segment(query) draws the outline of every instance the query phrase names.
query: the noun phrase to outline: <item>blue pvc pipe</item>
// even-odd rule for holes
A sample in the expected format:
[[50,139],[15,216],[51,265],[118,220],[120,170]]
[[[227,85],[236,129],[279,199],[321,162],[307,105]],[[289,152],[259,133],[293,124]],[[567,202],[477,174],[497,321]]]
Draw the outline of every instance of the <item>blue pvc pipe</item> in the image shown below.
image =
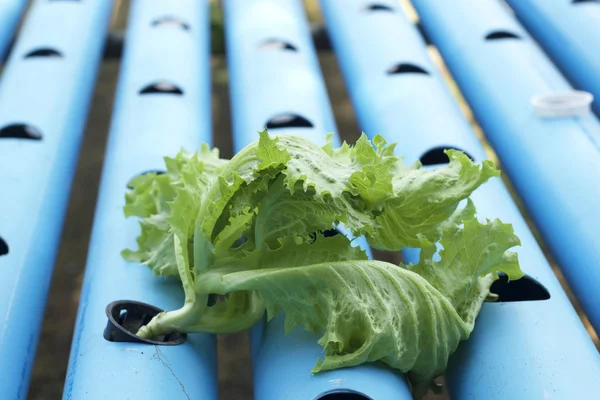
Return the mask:
[[[516,399],[551,398],[556,399],[583,398],[600,390],[600,358],[593,344],[526,223],[500,179],[494,179],[477,190],[472,197],[477,207],[479,218],[498,218],[513,225],[523,244],[517,250],[524,272],[545,286],[551,295],[550,300],[506,303],[485,303],[471,338],[460,345],[459,350],[451,359],[446,379],[453,399]],[[381,5],[390,6],[391,12],[364,11],[370,1],[350,0],[343,3],[333,0],[320,0],[332,44],[338,57],[345,80],[361,126],[369,135],[382,134],[388,141],[399,143],[397,150],[407,163],[415,162],[432,149],[453,147],[465,151],[479,162],[486,158],[485,151],[466,121],[437,69],[426,54],[425,45],[417,30],[404,16],[397,2],[392,0],[377,1]],[[386,70],[398,64],[415,66],[401,74],[387,75]]]
[[[448,66],[503,164],[503,169],[507,172],[544,238],[557,259],[568,282],[578,298],[596,330],[600,330],[600,238],[597,232],[600,225],[600,185],[600,125],[593,114],[579,118],[541,119],[537,117],[530,103],[531,97],[540,93],[572,89],[566,81],[502,4],[494,0],[458,0],[450,4],[424,0],[414,0],[413,3],[420,15],[423,26],[444,57]],[[486,35],[500,31],[520,37],[485,41]]]
[[[112,6],[111,2],[50,2],[39,0],[34,3],[5,68],[0,84],[0,245],[5,248],[0,255],[0,372],[0,397],[8,399],[22,399],[26,397],[49,287],[79,150],[103,48]],[[31,52],[42,47],[59,51],[63,57],[25,57]]]
[[[298,0],[284,0],[280,2],[265,0],[251,0],[247,1],[233,0],[224,2],[226,29],[228,68],[232,83],[230,100],[233,119],[234,151],[238,151],[249,143],[258,139],[258,131],[262,130],[272,118],[283,114],[292,113],[308,119],[314,128],[302,127],[279,128],[271,133],[289,133],[307,136],[317,143],[324,143],[326,133],[335,131],[335,122],[320,69],[318,59],[309,34],[309,28]],[[277,40],[294,47],[298,51],[279,49],[265,44],[271,40]]]
[[[167,310],[177,309],[184,303],[180,282],[155,277],[147,267],[123,261],[119,252],[125,248],[136,248],[136,238],[139,233],[138,220],[124,218],[122,209],[127,184],[134,176],[149,170],[164,169],[163,157],[175,155],[182,147],[189,151],[195,151],[201,142],[211,143],[210,58],[208,1],[188,0],[170,1],[148,0],[132,2],[122,65],[94,223],[63,399],[157,399],[216,399],[216,341],[214,335],[189,335],[185,343],[177,346],[156,346],[143,344],[109,342],[102,337],[106,324],[105,307],[112,301],[126,299],[146,302]],[[161,93],[139,94],[140,90],[163,79],[175,85],[184,93]],[[169,24],[153,26],[155,20],[165,16],[180,18],[188,27]]]
[[600,115],[600,77],[597,73],[600,69],[600,51],[598,51],[597,41],[600,36],[600,2],[574,2],[570,0],[507,0],[521,22],[538,41],[571,82],[578,88],[591,92],[595,98],[593,105],[595,112]]
[[27,0],[4,0],[0,5],[0,63],[3,61],[12,39],[21,17],[27,5]]
[[[282,113],[292,113],[308,120],[314,127],[303,127],[272,129],[271,134],[291,133],[306,136],[318,143],[324,144],[325,133],[336,131],[335,123],[301,1],[297,0],[225,0],[224,5],[231,101],[232,105],[234,149],[238,151],[258,137],[256,132],[263,129],[269,119]],[[398,374],[377,364],[365,365],[311,375],[310,371],[319,357],[323,357],[322,349],[317,343],[318,336],[296,327],[290,335],[284,335],[283,319],[280,315],[267,324],[260,323],[252,330],[251,339],[255,400],[318,399],[331,392],[356,392],[374,399],[411,399],[405,380]],[[286,42],[289,46],[269,49],[259,47],[272,37]],[[295,47],[298,51],[290,51],[290,46]]]

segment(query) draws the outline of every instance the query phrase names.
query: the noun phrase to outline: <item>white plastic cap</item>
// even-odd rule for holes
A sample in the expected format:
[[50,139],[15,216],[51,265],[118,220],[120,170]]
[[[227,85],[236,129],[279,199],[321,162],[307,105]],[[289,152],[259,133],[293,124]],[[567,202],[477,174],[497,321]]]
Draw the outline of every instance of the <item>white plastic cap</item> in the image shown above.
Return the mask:
[[587,115],[590,111],[590,107],[593,100],[593,96],[590,92],[572,90],[574,91],[569,91],[543,94],[534,96],[531,100],[538,116],[544,118],[552,118],[579,117]]

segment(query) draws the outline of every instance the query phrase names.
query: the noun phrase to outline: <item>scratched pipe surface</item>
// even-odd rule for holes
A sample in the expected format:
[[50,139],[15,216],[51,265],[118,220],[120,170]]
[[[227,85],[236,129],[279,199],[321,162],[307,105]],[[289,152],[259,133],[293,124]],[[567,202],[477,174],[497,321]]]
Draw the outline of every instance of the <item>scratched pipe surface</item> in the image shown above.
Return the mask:
[[[165,399],[216,399],[216,341],[214,335],[190,334],[184,344],[173,346],[156,346],[143,344],[109,342],[102,337],[107,321],[104,310],[109,302],[125,299],[146,302],[169,311],[184,305],[180,282],[156,278],[147,267],[134,263],[127,263],[119,256],[123,248],[136,248],[136,238],[139,233],[138,220],[124,218],[122,209],[126,186],[132,177],[149,170],[164,169],[163,156],[175,156],[181,147],[193,152],[201,142],[211,143],[210,75],[209,66],[209,18],[207,1],[187,0],[170,1],[158,0],[132,1],[127,31],[128,39],[125,48],[97,206],[64,394],[64,399],[105,399],[112,398],[138,400]],[[152,24],[164,16],[180,19],[185,24]]]

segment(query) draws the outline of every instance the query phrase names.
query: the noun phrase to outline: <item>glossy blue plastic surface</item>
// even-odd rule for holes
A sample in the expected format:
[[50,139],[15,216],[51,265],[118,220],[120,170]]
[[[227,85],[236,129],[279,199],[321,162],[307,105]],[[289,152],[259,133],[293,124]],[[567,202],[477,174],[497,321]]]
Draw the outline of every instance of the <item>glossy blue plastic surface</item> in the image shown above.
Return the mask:
[[[324,144],[325,133],[336,130],[332,111],[311,39],[308,23],[300,0],[225,0],[224,7],[234,133],[234,147],[237,151],[258,138],[256,131],[262,130],[269,119],[282,113],[295,113],[312,122],[313,128],[284,128],[269,130],[271,134],[291,133],[308,137],[318,143]],[[331,392],[356,392],[374,399],[411,399],[405,380],[396,373],[374,364],[311,375],[310,370],[324,353],[317,343],[319,337],[296,327],[289,336],[284,335],[283,318],[279,316],[266,325],[260,324],[253,328],[251,336],[255,400],[313,400]],[[272,38],[283,40],[297,48],[297,52],[279,49],[258,49],[259,45]]]
[[[477,190],[472,197],[477,207],[479,219],[498,218],[513,225],[523,245],[517,249],[523,270],[547,288],[551,295],[550,300],[503,303],[488,303],[484,305],[471,338],[461,344],[457,353],[452,357],[446,376],[452,399],[560,399],[583,398],[600,390],[600,357],[523,218],[500,179],[494,179]],[[325,21],[362,129],[369,135],[382,134],[388,141],[398,143],[397,151],[407,163],[413,163],[433,148],[458,148],[468,153],[479,162],[486,158],[483,148],[461,113],[442,77],[427,55],[425,45],[416,28],[405,18],[397,1],[388,0],[377,3],[391,7],[392,12],[364,11],[370,1],[350,0],[343,3],[333,0],[321,0]],[[385,74],[389,68],[399,64],[412,65],[429,73]]]
[[[565,276],[595,328],[600,329],[600,237],[597,233],[600,225],[600,159],[600,125],[593,114],[579,118],[540,119],[529,102],[535,94],[571,89],[569,85],[536,44],[501,3],[495,0],[457,0],[451,4],[425,0],[414,0],[415,5],[425,29],[444,57],[447,64],[502,162],[504,171],[508,174],[545,240],[559,263]],[[486,35],[495,31],[506,31],[517,35],[522,39],[485,40]]]
[[[211,127],[208,1],[188,0],[170,1],[146,0],[132,2],[127,31],[127,39],[118,86],[87,264],[64,393],[64,399],[196,399],[216,400],[216,341],[213,335],[189,335],[186,343],[175,346],[157,346],[135,343],[119,343],[106,341],[102,335],[107,322],[105,306],[112,301],[126,299],[146,302],[166,310],[178,309],[184,303],[180,282],[155,277],[147,267],[123,261],[119,253],[125,248],[135,248],[139,227],[135,218],[125,219],[122,209],[127,183],[135,176],[149,170],[164,169],[163,157],[175,155],[182,147],[194,152],[201,142],[211,143]],[[141,89],[158,81],[168,81],[180,88],[184,94],[160,93],[138,94]],[[155,19],[166,16],[180,18],[190,26],[186,30],[172,24],[155,27],[151,24]]]
[[10,45],[12,39],[20,20],[21,16],[27,5],[27,0],[3,0],[0,4],[0,60],[4,60],[5,53]]
[[[87,2],[83,4],[72,2],[51,2],[40,0],[34,3],[5,68],[0,83],[0,137],[0,166],[0,237],[8,246],[8,253],[0,257],[0,397],[8,399],[25,399],[40,330],[48,291],[82,136],[108,26],[112,3]],[[4,129],[14,124],[26,124],[41,133],[41,140],[6,137],[9,132]],[[63,58],[53,57],[23,58],[27,54],[40,47],[55,48],[63,54]]]
[[595,1],[581,2],[574,2],[570,0],[506,0],[516,13],[517,17],[542,46],[569,79],[577,88],[591,92],[595,98],[593,105],[595,112],[600,115],[600,61],[600,52],[598,48],[597,41],[600,36],[600,2]]
[[[335,131],[335,124],[332,111],[316,54],[310,37],[308,24],[303,13],[301,1],[295,0],[272,1],[266,0],[232,0],[224,2],[226,24],[228,68],[232,80],[230,101],[233,118],[234,150],[238,151],[250,142],[258,139],[257,131],[264,129],[270,119],[279,115],[292,113],[307,119],[313,124],[313,128],[296,127],[282,128],[271,131],[278,134],[288,133],[306,136],[318,143],[324,143],[326,133]],[[266,42],[273,39],[283,41],[296,47],[298,51],[282,50],[272,47],[259,48]]]

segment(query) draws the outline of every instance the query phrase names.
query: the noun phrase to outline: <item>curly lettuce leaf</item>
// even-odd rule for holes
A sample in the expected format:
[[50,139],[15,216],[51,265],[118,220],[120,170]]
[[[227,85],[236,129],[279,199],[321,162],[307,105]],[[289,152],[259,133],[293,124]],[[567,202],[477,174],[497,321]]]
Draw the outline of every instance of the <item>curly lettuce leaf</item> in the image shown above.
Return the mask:
[[170,212],[169,202],[175,195],[175,189],[171,187],[171,182],[177,178],[177,174],[172,172],[160,175],[152,171],[152,173],[137,176],[130,181],[129,185],[132,189],[125,195],[126,203],[124,207],[124,212],[127,217],[134,216],[140,217],[141,235],[137,238],[138,250],[124,249],[121,254],[127,261],[143,263],[149,266],[155,275],[178,276],[175,264],[175,257],[173,245],[173,236],[169,231],[170,225],[167,219]]
[[[377,261],[352,259],[323,261],[319,263],[292,267],[284,260],[264,268],[250,270],[224,266],[208,270],[199,277],[201,291],[222,294],[236,292],[258,291],[264,300],[270,319],[282,309],[285,313],[285,327],[288,334],[296,325],[321,335],[319,343],[325,350],[325,358],[316,362],[313,372],[360,365],[365,362],[382,361],[392,367],[408,374],[417,396],[426,390],[430,382],[445,369],[449,357],[456,349],[460,341],[468,338],[474,327],[474,321],[498,272],[503,272],[513,279],[522,276],[516,254],[505,251],[519,243],[510,226],[494,221],[485,225],[473,220],[465,222],[463,230],[456,227],[444,231],[441,241],[444,247],[440,262],[433,261],[434,251],[425,251],[419,264],[407,267]],[[294,252],[299,256],[308,252]],[[428,249],[434,249],[435,245],[429,244]]]
[[[179,276],[186,299],[182,309],[161,313],[137,332],[140,337],[151,337],[173,332],[233,332],[246,329],[258,321],[266,310],[270,317],[284,310],[287,330],[297,325],[322,334],[320,341],[327,357],[317,363],[314,372],[380,360],[408,374],[417,394],[422,392],[433,377],[442,372],[459,341],[468,338],[482,303],[499,271],[507,274],[511,280],[522,276],[516,256],[506,250],[519,244],[510,226],[497,221],[482,224],[475,220],[475,208],[468,198],[475,189],[500,173],[489,160],[477,166],[463,153],[448,150],[449,165],[435,170],[423,170],[419,163],[407,166],[394,153],[394,147],[377,135],[371,143],[364,134],[353,146],[344,143],[336,149],[330,140],[323,148],[301,137],[290,135],[273,136],[263,131],[258,141],[247,146],[230,160],[222,160],[206,146],[194,155],[183,152],[173,159],[166,159],[168,174],[137,179],[126,198],[125,213],[143,218],[138,250],[123,252],[126,258],[148,264],[155,273]],[[344,235],[330,235],[332,227],[344,225],[352,237],[364,236],[374,248],[396,251],[406,247],[421,247],[421,260],[417,265],[400,266],[368,260],[366,254]],[[227,295],[224,301],[208,307],[208,298],[215,294]],[[442,247],[441,260],[434,259],[437,244]]]
[[[476,188],[498,172],[491,163],[484,162],[482,167],[473,164],[467,156],[458,152],[449,152],[450,164],[435,171],[423,171],[419,165],[407,166],[393,153],[394,147],[378,136],[371,143],[364,133],[354,146],[344,144],[335,150],[330,142],[322,148],[302,137],[290,135],[271,136],[263,130],[258,141],[245,147],[229,161],[221,160],[205,146],[201,152],[193,156],[181,154],[170,162],[171,189],[175,192],[173,200],[167,203],[168,211],[156,214],[168,223],[168,229],[155,232],[148,229],[140,235],[140,251],[146,250],[138,260],[151,264],[152,270],[178,275],[184,284],[186,311],[177,313],[177,319],[169,324],[167,318],[161,317],[163,327],[179,326],[181,330],[192,321],[198,321],[205,309],[206,295],[196,296],[197,276],[231,253],[243,258],[248,251],[276,245],[279,239],[288,236],[298,236],[305,241],[316,232],[326,230],[341,223],[356,237],[364,235],[373,247],[396,251],[408,246],[418,246],[423,239],[433,243],[439,240],[441,229],[450,220],[459,219],[467,215],[457,209],[460,202],[469,196]],[[247,241],[240,249],[236,244],[240,237]],[[147,331],[158,332],[158,326]],[[148,216],[141,223],[148,223]],[[172,240],[174,250],[169,249]]]
[[187,202],[193,202],[202,193],[206,191],[209,184],[217,176],[219,168],[223,166],[227,161],[219,158],[218,150],[211,150],[207,145],[203,145],[198,153],[192,154],[183,151],[173,158],[165,157],[166,173],[162,174],[152,173],[137,176],[128,183],[131,189],[126,193],[124,211],[126,217],[140,217],[141,233],[137,240],[138,250],[124,249],[121,254],[128,261],[141,263],[147,265],[155,275],[161,275],[179,277],[175,253],[173,228],[179,226],[178,219],[184,222],[194,220],[194,210],[189,208]]
[[[175,238],[179,263],[181,267],[188,270],[183,276],[183,286],[185,291],[186,301],[181,309],[160,314],[147,325],[143,326],[137,334],[143,337],[155,337],[172,331],[187,332],[231,333],[247,329],[259,321],[265,310],[265,305],[261,296],[252,291],[232,293],[226,300],[212,307],[205,307],[209,294],[227,294],[203,290],[204,279],[201,273],[198,277],[192,276],[192,272],[185,260],[185,250],[180,246],[177,237]],[[275,268],[283,265],[290,268],[326,261],[351,260],[367,260],[367,255],[362,249],[351,245],[351,241],[343,235],[327,236],[317,232],[311,241],[306,241],[297,236],[281,237],[276,248],[265,247],[254,251],[245,251],[243,257],[236,253],[220,258],[210,271],[214,270],[231,272]]]
[[[519,238],[514,233],[513,227],[498,220],[488,221],[486,226],[475,219],[464,221],[464,227],[460,229],[457,225],[447,227],[440,242],[442,248],[440,252],[441,262],[433,262],[433,256],[436,251],[436,246],[427,242],[422,243],[422,258],[419,264],[407,266],[411,270],[424,278],[439,290],[441,294],[448,298],[463,320],[473,324],[477,314],[471,307],[470,299],[480,291],[476,281],[471,278],[484,276],[490,274],[496,279],[498,271],[504,272],[510,280],[517,280],[524,276],[520,268],[517,253],[506,251],[513,247],[521,245]],[[497,266],[503,267],[500,271]]]
[[[223,216],[235,204],[238,197],[248,198],[248,192],[254,195],[252,207],[258,206],[258,215],[269,211],[269,207],[259,205],[264,196],[273,196],[281,181],[290,194],[309,194],[304,206],[310,207],[303,221],[331,226],[342,222],[355,236],[365,235],[372,246],[381,249],[396,251],[406,247],[418,247],[421,236],[432,242],[439,240],[440,227],[455,213],[460,202],[465,199],[478,187],[492,177],[498,176],[499,172],[490,161],[484,161],[481,167],[475,165],[465,154],[455,151],[448,151],[450,162],[447,167],[431,171],[421,169],[419,164],[409,167],[393,154],[394,145],[389,145],[378,135],[374,140],[375,148],[364,134],[354,146],[343,145],[335,150],[330,143],[321,147],[301,137],[292,135],[269,136],[265,131],[260,133],[260,139],[244,148],[223,167],[220,175],[213,184],[195,219],[194,247],[195,267],[200,271],[210,266],[215,257],[214,239],[224,227]],[[298,225],[287,224],[292,229],[304,229]],[[284,230],[278,233],[283,236],[289,233]]]

